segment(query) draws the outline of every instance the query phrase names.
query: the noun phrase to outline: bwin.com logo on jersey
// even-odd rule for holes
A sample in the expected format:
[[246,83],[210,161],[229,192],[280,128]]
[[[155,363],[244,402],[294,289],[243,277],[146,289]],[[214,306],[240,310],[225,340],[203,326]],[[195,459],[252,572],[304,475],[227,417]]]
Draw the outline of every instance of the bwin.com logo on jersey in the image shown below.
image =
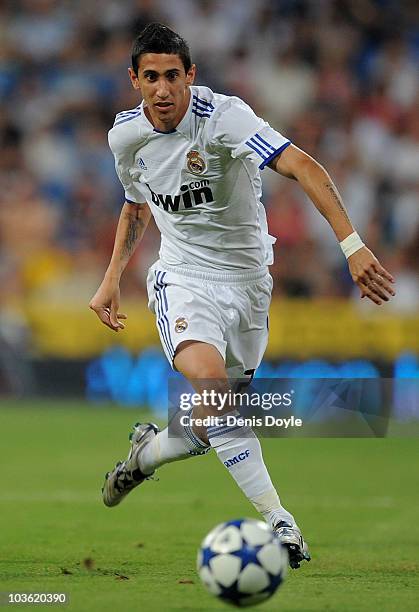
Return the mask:
[[180,192],[174,195],[170,194],[162,194],[154,192],[148,183],[145,183],[150,192],[152,203],[168,212],[175,212],[187,209],[204,204],[208,204],[214,202],[214,196],[208,179],[200,179],[180,186]]

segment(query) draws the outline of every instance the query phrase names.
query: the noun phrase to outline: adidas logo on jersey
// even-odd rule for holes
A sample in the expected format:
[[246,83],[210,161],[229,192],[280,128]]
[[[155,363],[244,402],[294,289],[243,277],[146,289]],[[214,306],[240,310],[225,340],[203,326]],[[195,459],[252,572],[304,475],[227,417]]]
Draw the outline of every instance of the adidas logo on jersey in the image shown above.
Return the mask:
[[152,202],[157,206],[162,207],[165,211],[176,212],[180,210],[192,208],[201,204],[214,202],[214,196],[209,181],[205,179],[200,181],[193,181],[189,184],[185,184],[180,187],[180,193],[175,195],[167,194],[161,194],[155,193],[147,183],[146,184],[149,190],[150,190]]
[[138,163],[138,165],[142,170],[146,170],[148,169],[143,159],[143,158],[140,157],[137,163]]

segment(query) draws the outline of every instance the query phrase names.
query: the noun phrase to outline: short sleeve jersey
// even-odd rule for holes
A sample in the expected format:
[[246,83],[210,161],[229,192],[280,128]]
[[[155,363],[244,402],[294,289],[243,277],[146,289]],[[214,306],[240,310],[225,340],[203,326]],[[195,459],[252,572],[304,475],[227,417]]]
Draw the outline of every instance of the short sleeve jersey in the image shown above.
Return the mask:
[[259,268],[273,263],[272,245],[275,240],[268,233],[265,211],[261,202],[262,189],[260,171],[275,157],[290,144],[289,140],[273,129],[239,98],[214,93],[209,88],[191,86],[189,107],[177,127],[170,132],[158,132],[144,114],[144,103],[134,109],[119,113],[109,134],[109,143],[115,158],[116,171],[125,191],[126,201],[133,203],[148,203],[161,234],[160,260],[166,264],[195,269],[239,271]]

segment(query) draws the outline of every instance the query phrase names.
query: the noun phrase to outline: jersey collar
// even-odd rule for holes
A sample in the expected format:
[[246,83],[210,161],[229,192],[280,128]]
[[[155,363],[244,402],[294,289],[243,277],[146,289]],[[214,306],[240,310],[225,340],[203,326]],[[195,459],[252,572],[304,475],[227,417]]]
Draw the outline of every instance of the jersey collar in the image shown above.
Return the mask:
[[190,98],[188,107],[183,117],[177,126],[172,130],[168,132],[163,132],[156,129],[149,120],[146,115],[144,111],[144,100],[142,101],[141,106],[141,116],[144,122],[151,131],[155,133],[162,134],[171,135],[169,134],[179,133],[183,135],[188,138],[191,136],[191,120],[193,97],[193,93],[191,87],[189,88],[190,94]]

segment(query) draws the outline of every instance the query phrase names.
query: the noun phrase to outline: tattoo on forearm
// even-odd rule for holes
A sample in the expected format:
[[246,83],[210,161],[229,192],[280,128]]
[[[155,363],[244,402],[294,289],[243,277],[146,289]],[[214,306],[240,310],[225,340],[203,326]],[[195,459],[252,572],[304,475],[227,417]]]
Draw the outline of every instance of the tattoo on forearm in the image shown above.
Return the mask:
[[141,237],[142,232],[145,227],[145,223],[138,213],[141,211],[137,211],[135,216],[130,214],[125,215],[126,220],[127,218],[128,223],[126,235],[124,242],[123,249],[123,254],[128,257],[130,257],[134,251],[139,237]]
[[348,214],[339,194],[336,189],[333,183],[327,182],[324,185],[329,192],[335,202],[338,206],[341,211],[344,215],[347,221],[350,223],[350,220]]

